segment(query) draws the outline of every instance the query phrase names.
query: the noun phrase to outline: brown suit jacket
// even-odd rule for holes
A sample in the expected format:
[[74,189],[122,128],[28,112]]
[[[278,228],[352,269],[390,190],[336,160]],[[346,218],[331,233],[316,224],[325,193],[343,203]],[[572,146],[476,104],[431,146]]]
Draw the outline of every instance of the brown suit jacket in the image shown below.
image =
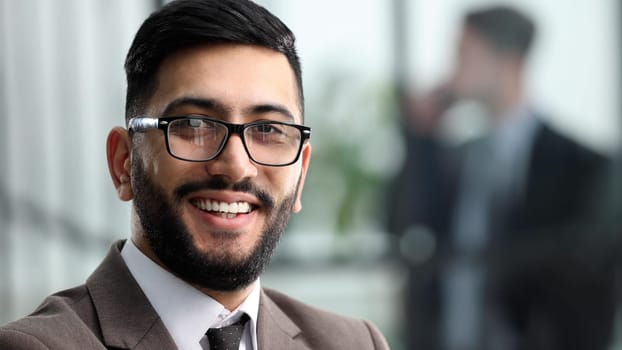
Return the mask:
[[[0,327],[0,349],[61,349],[65,350],[106,349],[176,349],[176,345],[159,317],[128,270],[120,254],[124,241],[117,241],[111,248],[105,259],[83,285],[49,296],[30,316]],[[386,341],[377,329],[368,322],[347,318],[310,307],[275,291],[264,289],[261,293],[258,320],[258,345],[261,350],[298,349],[389,349]]]

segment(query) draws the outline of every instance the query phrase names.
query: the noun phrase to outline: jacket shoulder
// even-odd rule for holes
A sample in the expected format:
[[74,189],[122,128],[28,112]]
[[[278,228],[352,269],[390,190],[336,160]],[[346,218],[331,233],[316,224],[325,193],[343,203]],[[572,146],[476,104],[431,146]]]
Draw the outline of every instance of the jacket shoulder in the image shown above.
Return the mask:
[[97,349],[102,347],[99,341],[97,321],[88,293],[84,285],[48,296],[33,313],[23,318],[0,327],[0,349]]
[[302,336],[311,349],[389,349],[386,340],[376,326],[365,320],[347,317],[313,307],[274,290],[264,289],[265,295],[289,318],[300,328]]
[[563,161],[574,163],[585,166],[596,167],[606,165],[610,160],[603,155],[585,146],[580,142],[575,140],[547,124],[543,124],[538,133],[535,139],[533,152],[535,156],[544,158],[548,161],[557,159]]

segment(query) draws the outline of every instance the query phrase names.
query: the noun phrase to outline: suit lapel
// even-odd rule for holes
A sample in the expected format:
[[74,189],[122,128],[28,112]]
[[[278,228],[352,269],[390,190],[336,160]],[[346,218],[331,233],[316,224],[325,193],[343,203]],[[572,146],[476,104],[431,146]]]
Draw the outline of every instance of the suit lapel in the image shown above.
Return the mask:
[[262,289],[260,300],[258,319],[258,345],[259,349],[281,350],[300,349],[298,350],[309,349],[299,336],[301,332],[300,328],[282,311],[266,293]]
[[176,346],[161,320],[147,299],[127,268],[120,254],[124,241],[117,241],[111,248],[105,259],[89,278],[86,284],[92,299],[100,325],[105,346],[126,349],[176,349]]
[[[142,350],[153,349],[177,349],[175,343],[157,314],[127,268],[120,254],[124,241],[117,241],[111,248],[105,259],[89,278],[86,283],[90,295],[99,321],[104,344],[108,347]],[[258,317],[258,345],[260,349],[281,350],[310,350],[301,337],[301,330],[262,289]]]

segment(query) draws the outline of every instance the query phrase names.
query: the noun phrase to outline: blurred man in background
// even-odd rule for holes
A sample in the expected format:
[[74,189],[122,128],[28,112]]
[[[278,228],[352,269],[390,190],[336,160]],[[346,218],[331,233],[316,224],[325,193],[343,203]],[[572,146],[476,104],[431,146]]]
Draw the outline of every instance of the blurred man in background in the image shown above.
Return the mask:
[[[491,7],[466,14],[459,42],[455,66],[450,78],[430,95],[411,99],[406,120],[408,152],[405,165],[396,183],[396,190],[390,201],[389,230],[401,235],[401,250],[410,265],[407,315],[412,348],[457,350],[510,349],[541,350],[568,349],[605,349],[610,340],[615,309],[612,272],[613,258],[595,215],[600,184],[607,165],[606,159],[556,131],[546,123],[546,117],[528,101],[525,91],[525,72],[528,55],[536,34],[534,23],[525,15],[510,7]],[[443,121],[449,109],[464,101],[477,103],[481,116],[485,117],[487,130],[459,145],[444,142]],[[423,241],[434,249],[425,260],[408,256]]]

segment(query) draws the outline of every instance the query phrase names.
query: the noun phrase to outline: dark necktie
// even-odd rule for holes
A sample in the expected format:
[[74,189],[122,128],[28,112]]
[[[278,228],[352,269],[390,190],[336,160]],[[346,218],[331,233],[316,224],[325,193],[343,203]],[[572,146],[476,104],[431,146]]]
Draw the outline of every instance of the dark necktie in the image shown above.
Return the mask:
[[245,313],[239,321],[231,325],[219,328],[209,328],[206,334],[210,345],[210,350],[237,350],[239,346],[245,327],[245,325],[248,320],[248,316]]

